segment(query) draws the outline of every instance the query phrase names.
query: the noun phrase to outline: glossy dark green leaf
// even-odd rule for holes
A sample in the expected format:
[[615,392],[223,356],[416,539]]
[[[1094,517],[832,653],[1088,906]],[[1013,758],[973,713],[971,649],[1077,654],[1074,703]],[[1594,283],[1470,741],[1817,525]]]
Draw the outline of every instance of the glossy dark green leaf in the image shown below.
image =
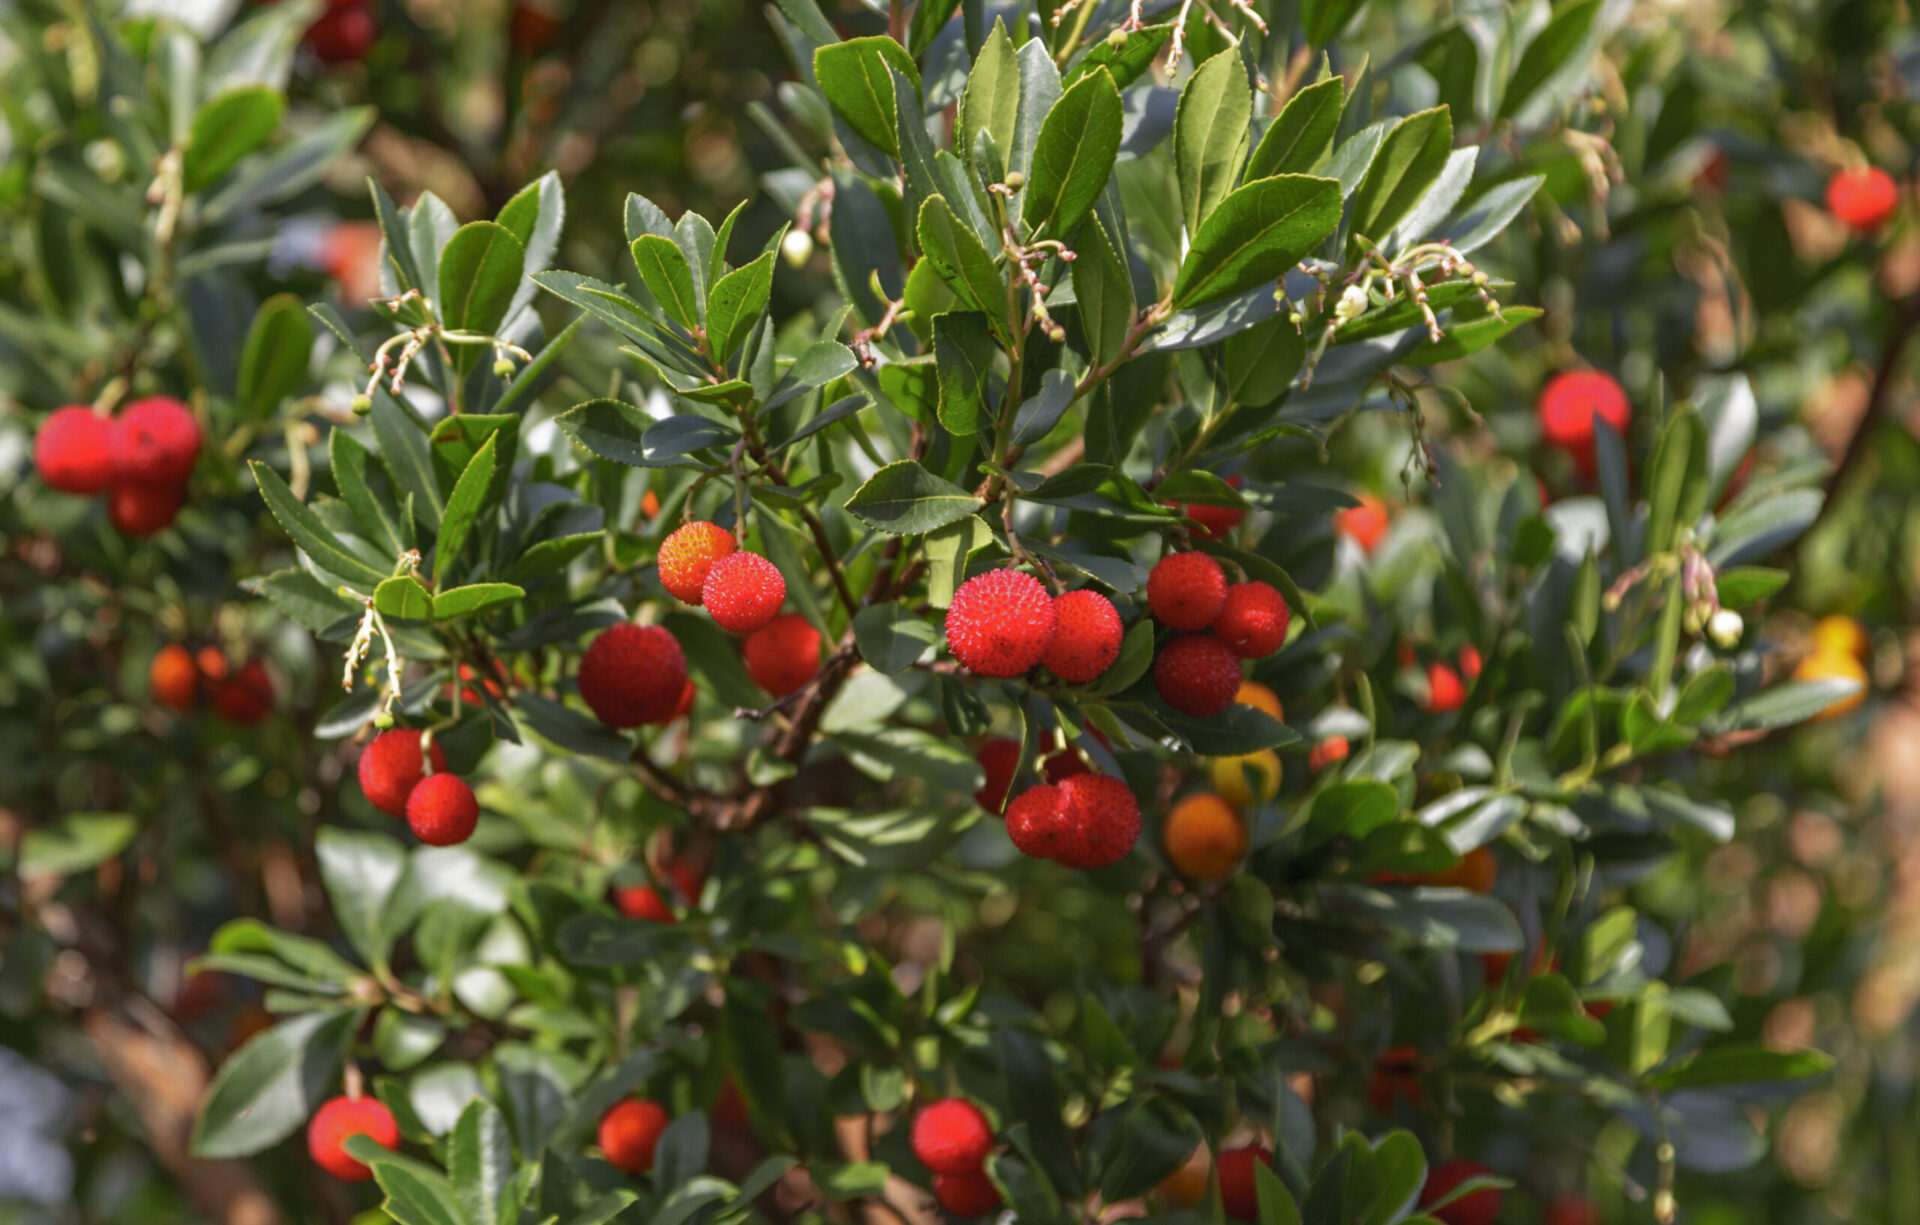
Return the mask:
[[939,396],[938,416],[942,425],[953,434],[963,436],[975,434],[988,410],[988,392],[991,364],[995,351],[989,322],[979,312],[953,311],[934,317],[933,338]]
[[384,617],[417,620],[430,620],[433,616],[433,594],[419,579],[411,575],[388,577],[374,591],[374,607]]
[[1047,114],[1039,131],[1021,213],[1030,233],[1063,240],[1072,235],[1093,208],[1107,184],[1120,143],[1123,121],[1121,97],[1111,77],[1102,70],[1084,76],[1063,94]]
[[1306,174],[1314,170],[1330,149],[1338,126],[1344,103],[1344,78],[1334,76],[1296,92],[1269,125],[1247,162],[1245,177],[1248,181],[1289,173]]
[[1340,224],[1341,200],[1338,183],[1330,179],[1282,174],[1250,183],[1229,194],[1203,221],[1177,274],[1173,294],[1173,306],[1181,309],[1241,293],[1276,280],[1327,237]]
[[1112,34],[1095,44],[1074,62],[1062,80],[1069,87],[1083,76],[1098,69],[1108,70],[1118,88],[1124,89],[1143,76],[1171,37],[1174,27],[1171,23],[1142,27]]
[[436,592],[433,602],[433,617],[437,620],[447,620],[472,615],[516,601],[525,595],[524,590],[514,584],[499,582],[483,582]]
[[724,363],[757,327],[770,295],[772,282],[774,251],[768,250],[750,263],[725,275],[716,281],[709,294],[707,308],[708,344],[715,361]]
[[631,244],[631,254],[642,281],[651,297],[678,324],[689,331],[700,327],[704,318],[702,304],[695,293],[692,275],[685,256],[677,244],[667,237],[644,233]]
[[1383,243],[1396,224],[1419,202],[1444,169],[1452,150],[1453,129],[1450,113],[1442,106],[1409,115],[1390,128],[1352,200],[1350,232],[1376,244]]
[[1187,232],[1197,233],[1202,222],[1234,187],[1247,154],[1252,116],[1251,85],[1238,47],[1229,47],[1211,56],[1193,72],[1181,90],[1173,130],[1173,156]]
[[975,137],[984,130],[1003,157],[1012,149],[1020,104],[1019,64],[1015,48],[1003,21],[996,19],[994,26],[975,58],[958,108],[954,143],[968,163],[977,171],[983,169],[975,163]]
[[487,1225],[500,1219],[516,1166],[512,1144],[504,1118],[491,1101],[481,1097],[468,1104],[448,1139],[448,1166],[455,1198],[465,1220],[476,1225]]
[[1560,8],[1522,53],[1509,78],[1498,109],[1498,118],[1511,118],[1562,68],[1585,41],[1602,7],[1602,0],[1579,0]]
[[388,576],[346,550],[313,512],[293,496],[283,479],[269,466],[257,460],[249,463],[257,484],[270,510],[296,544],[315,564],[349,582],[361,585],[369,592]]
[[242,348],[236,383],[236,397],[248,416],[265,419],[304,386],[313,346],[313,329],[297,296],[283,293],[267,299],[256,314]]
[[490,435],[462,472],[449,496],[438,534],[434,555],[434,579],[437,584],[447,577],[486,501],[486,495],[494,477],[496,435]]
[[889,68],[910,79],[917,92],[921,87],[918,66],[902,45],[885,35],[845,40],[816,48],[813,60],[814,75],[823,94],[856,134],[880,149],[897,157],[899,150],[894,93]]
[[922,204],[917,227],[921,248],[943,280],[968,305],[983,312],[1001,343],[1008,341],[1007,320],[1009,293],[1005,276],[971,229],[959,222],[945,198],[935,195]]
[[[449,329],[490,336],[496,332],[520,283],[525,263],[525,249],[513,232],[494,222],[476,221],[460,227],[441,252],[438,263],[439,316]],[[462,370],[488,352],[484,346],[454,346],[456,358],[467,355]]]
[[845,508],[868,526],[891,535],[912,535],[928,532],[971,516],[983,505],[976,496],[934,474],[915,461],[902,460],[883,467],[859,487],[845,503]]
[[881,672],[895,674],[905,671],[938,641],[938,632],[932,624],[899,604],[881,603],[863,609],[852,619],[855,641],[862,658]]
[[267,1149],[305,1125],[322,1100],[333,1090],[348,1043],[364,1012],[344,1009],[300,1013],[254,1036],[222,1065],[209,1087],[195,1120],[191,1149],[195,1156],[215,1159],[247,1156]]
[[242,158],[266,145],[279,127],[286,101],[279,91],[266,85],[248,85],[218,93],[196,111],[182,155],[183,184],[188,192],[199,192],[233,169]]

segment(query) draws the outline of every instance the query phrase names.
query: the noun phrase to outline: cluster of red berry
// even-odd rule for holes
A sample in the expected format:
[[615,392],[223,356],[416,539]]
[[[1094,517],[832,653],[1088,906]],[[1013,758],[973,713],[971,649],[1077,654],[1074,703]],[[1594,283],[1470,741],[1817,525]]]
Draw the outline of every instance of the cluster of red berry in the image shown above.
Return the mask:
[[1230,708],[1241,683],[1241,660],[1270,656],[1285,642],[1291,610],[1277,590],[1263,581],[1229,584],[1219,561],[1201,552],[1178,552],[1164,557],[1150,573],[1146,591],[1149,610],[1157,621],[1183,633],[1167,642],[1156,655],[1153,678],[1159,695],[1170,707],[1195,717],[1212,717]]
[[176,642],[161,648],[151,660],[148,673],[149,691],[155,702],[182,713],[190,712],[204,695],[219,715],[230,722],[246,725],[260,721],[272,708],[275,687],[265,667],[258,659],[250,659],[233,669],[220,649],[208,645],[195,652]]
[[985,1162],[993,1144],[992,1128],[978,1107],[963,1098],[949,1098],[932,1103],[917,1113],[910,1131],[910,1145],[917,1159],[931,1173],[934,1192],[942,1208],[956,1216],[975,1217],[995,1210],[1002,1202],[1001,1194],[985,1170]]
[[357,775],[364,794],[375,807],[393,816],[404,818],[416,836],[428,845],[443,846],[464,842],[474,832],[480,809],[470,785],[450,772],[443,752],[437,743],[429,743],[433,773],[427,773],[428,753],[422,750],[422,733],[408,729],[392,729],[379,734],[360,755]]
[[34,455],[39,476],[52,488],[78,495],[106,494],[109,519],[124,536],[147,537],[172,524],[186,500],[186,484],[201,449],[203,434],[189,407],[170,397],[154,397],[130,402],[117,416],[107,417],[86,406],[70,405],[53,412],[42,424],[35,438]]

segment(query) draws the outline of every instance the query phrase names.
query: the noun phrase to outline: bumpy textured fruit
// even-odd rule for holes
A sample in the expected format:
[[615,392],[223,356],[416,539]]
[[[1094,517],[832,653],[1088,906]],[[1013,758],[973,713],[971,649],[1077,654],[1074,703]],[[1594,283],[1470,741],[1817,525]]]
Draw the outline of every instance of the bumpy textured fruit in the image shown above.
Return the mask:
[[1420,1199],[1421,1207],[1431,1216],[1447,1225],[1494,1225],[1499,1215],[1503,1197],[1500,1190],[1489,1188],[1471,1192],[1440,1208],[1431,1207],[1464,1182],[1476,1177],[1491,1176],[1493,1172],[1486,1166],[1460,1159],[1450,1159],[1430,1168]]
[[1209,628],[1221,612],[1227,598],[1227,580],[1220,563],[1207,554],[1195,552],[1178,552],[1163,557],[1150,572],[1147,585],[1148,608],[1156,619],[1174,629],[1196,631]]
[[1018,769],[1020,757],[1020,740],[1008,737],[993,737],[981,743],[976,750],[975,757],[984,772],[984,784],[974,797],[979,805],[988,812],[998,815],[1004,809],[1007,795]]
[[662,584],[681,602],[691,605],[701,605],[704,582],[714,562],[737,551],[737,540],[729,530],[707,521],[691,521],[678,528],[662,542],[657,555],[657,563]]
[[1497,858],[1489,848],[1482,846],[1468,851],[1454,867],[1432,875],[1427,882],[1433,886],[1463,888],[1479,894],[1486,894],[1492,892],[1498,873]]
[[784,697],[800,689],[818,673],[822,640],[820,633],[805,617],[798,614],[781,614],[748,636],[742,647],[746,669],[753,680],[774,697]]
[[646,1099],[629,1098],[617,1103],[604,1114],[598,1126],[598,1143],[607,1161],[628,1175],[644,1174],[652,1168],[659,1139],[669,1124],[668,1112],[660,1104]]
[[1603,420],[1618,432],[1625,432],[1631,420],[1631,407],[1622,385],[1606,373],[1594,370],[1574,370],[1558,374],[1546,383],[1539,394],[1536,407],[1543,439],[1549,444],[1582,456],[1590,455],[1594,444],[1596,419]]
[[959,585],[945,616],[945,632],[948,648],[958,662],[976,674],[993,677],[1012,677],[1024,674],[1042,661],[1056,632],[1057,616],[1052,598],[1038,580],[1019,571],[1006,569],[984,572]]
[[439,773],[424,779],[413,790],[406,803],[406,819],[415,836],[428,845],[446,846],[464,842],[474,831],[480,814],[477,801],[469,785],[453,774]]
[[1213,634],[1231,646],[1242,659],[1264,658],[1278,650],[1285,640],[1290,620],[1290,611],[1284,599],[1276,589],[1264,582],[1252,581],[1232,585],[1228,590],[1224,604],[1212,627]]
[[1232,874],[1246,851],[1248,836],[1244,822],[1226,799],[1214,793],[1200,793],[1187,797],[1175,806],[1167,818],[1162,837],[1168,858],[1179,872],[1193,879],[1207,881],[1222,879]]
[[933,1173],[961,1175],[980,1171],[993,1143],[992,1130],[983,1113],[972,1102],[959,1098],[949,1098],[930,1103],[915,1116],[910,1133],[910,1143],[916,1158]]
[[1366,553],[1372,553],[1386,536],[1390,523],[1389,512],[1381,499],[1370,493],[1357,494],[1359,505],[1341,510],[1334,515],[1336,531],[1354,541]]
[[1429,665],[1427,670],[1428,692],[1425,708],[1429,713],[1449,713],[1458,710],[1465,701],[1466,688],[1458,673],[1448,664],[1436,662]]
[[1861,658],[1866,655],[1869,643],[1864,626],[1852,617],[1836,614],[1820,618],[1810,631],[1809,640],[1815,653],[1829,653]]
[[1041,783],[1027,789],[1014,798],[1006,808],[1005,817],[1008,836],[1020,851],[1035,858],[1050,859],[1057,857],[1077,834],[1071,805],[1065,793],[1053,784]]
[[1259,1216],[1254,1166],[1258,1164],[1271,1164],[1272,1152],[1262,1145],[1249,1144],[1220,1152],[1216,1165],[1223,1208],[1227,1216],[1240,1221],[1254,1221]]
[[308,44],[323,63],[334,65],[357,61],[363,57],[377,37],[377,22],[370,3],[334,4],[309,28],[306,38]]
[[998,1190],[983,1169],[958,1174],[938,1172],[933,1175],[933,1188],[936,1198],[944,1210],[956,1216],[972,1217],[984,1215],[997,1209],[1002,1201]]
[[[409,796],[426,776],[425,759],[420,749],[421,733],[417,730],[395,728],[380,734],[365,747],[358,762],[358,779],[364,794],[377,809],[396,817],[406,817]],[[431,744],[432,767],[436,774],[447,771],[447,762],[439,742]]]
[[610,627],[593,640],[581,659],[578,680],[580,695],[599,720],[610,727],[624,729],[671,718],[689,682],[684,654],[670,632],[661,627],[625,623]]
[[1133,848],[1143,827],[1138,798],[1123,780],[1109,775],[1087,773],[1068,778],[1058,785],[1077,831],[1055,858],[1067,866],[1085,869],[1102,868],[1121,861]]
[[1329,765],[1346,759],[1351,751],[1348,739],[1344,736],[1335,735],[1323,739],[1310,750],[1308,760],[1308,768],[1312,771],[1318,771]]
[[651,886],[640,886],[617,887],[612,893],[615,907],[623,917],[671,924],[675,919],[671,906],[659,890]]
[[1839,717],[1855,709],[1865,701],[1868,688],[1868,674],[1862,662],[1854,655],[1818,651],[1801,659],[1792,674],[1795,681],[1814,681],[1836,679],[1856,681],[1861,687],[1853,693],[1837,700],[1822,711],[1816,718],[1825,720]]
[[346,1152],[344,1144],[350,1136],[365,1135],[388,1150],[397,1150],[401,1139],[397,1123],[389,1109],[375,1099],[338,1096],[323,1103],[311,1119],[308,1130],[309,1152],[317,1165],[338,1180],[350,1182],[368,1181],[372,1176],[370,1168]]
[[71,494],[92,495],[105,489],[113,482],[112,423],[85,406],[67,406],[57,410],[44,421],[35,437],[34,460],[39,476],[51,487]]
[[201,430],[191,411],[182,402],[166,397],[155,397],[135,401],[126,406],[112,422],[111,446],[117,482],[136,482],[146,484],[175,484],[185,481],[192,471],[201,447]]
[[181,712],[192,710],[197,695],[199,674],[191,653],[182,645],[176,643],[163,646],[149,662],[149,694],[156,703]]
[[709,570],[702,591],[702,601],[717,624],[736,634],[750,634],[768,624],[777,614],[786,594],[785,581],[779,570],[762,555],[737,550],[715,561]]
[[152,535],[171,525],[185,502],[186,492],[183,484],[157,484],[130,482],[115,485],[109,490],[107,504],[109,519],[115,528],[124,535],[138,538]]
[[1262,750],[1251,754],[1213,759],[1208,770],[1216,791],[1234,808],[1243,810],[1255,804],[1269,801],[1277,795],[1283,775],[1281,762],[1277,753],[1271,750]]
[[[1247,512],[1241,507],[1167,502],[1162,504],[1174,506],[1187,518],[1195,521],[1198,526],[1197,535],[1205,539],[1216,540],[1223,538],[1234,528],[1244,521]],[[1225,478],[1225,483],[1231,488],[1241,488],[1244,484],[1244,479],[1236,474]]]
[[258,723],[271,712],[274,696],[273,683],[263,664],[258,659],[249,659],[213,687],[213,705],[216,712],[228,722],[244,725]]
[[1072,747],[1064,747],[1043,757],[1040,764],[1040,774],[1047,783],[1059,784],[1069,778],[1090,772],[1090,768],[1082,757]]
[[1267,686],[1255,681],[1248,680],[1242,682],[1237,689],[1234,698],[1236,704],[1251,706],[1263,712],[1277,721],[1285,721],[1282,706],[1276,694]]
[[1879,167],[1864,166],[1841,169],[1830,178],[1825,191],[1826,204],[1830,213],[1855,231],[1865,233],[1877,230],[1886,223],[1898,206],[1898,187],[1890,175]]
[[1230,647],[1219,639],[1207,634],[1188,634],[1174,638],[1161,649],[1154,663],[1154,681],[1158,693],[1170,706],[1191,716],[1208,717],[1219,713],[1233,704],[1241,682],[1240,660]]
[[1076,684],[1088,683],[1098,678],[1118,657],[1124,633],[1119,615],[1107,598],[1089,589],[1079,589],[1054,598],[1056,628],[1042,660],[1046,667],[1062,680]]

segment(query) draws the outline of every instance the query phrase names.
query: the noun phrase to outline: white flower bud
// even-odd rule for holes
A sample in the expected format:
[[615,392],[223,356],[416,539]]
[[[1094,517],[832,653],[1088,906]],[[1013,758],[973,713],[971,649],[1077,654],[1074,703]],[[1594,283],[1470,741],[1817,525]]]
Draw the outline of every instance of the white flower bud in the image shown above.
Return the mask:
[[1343,292],[1335,308],[1335,319],[1342,324],[1362,316],[1369,308],[1369,299],[1366,290],[1358,285],[1351,285]]
[[1723,650],[1731,650],[1738,644],[1744,632],[1744,623],[1742,617],[1736,612],[1723,608],[1712,614],[1707,623],[1706,634],[1715,646]]
[[804,267],[812,255],[814,246],[813,239],[805,230],[796,228],[788,231],[781,241],[781,252],[789,266],[799,269]]

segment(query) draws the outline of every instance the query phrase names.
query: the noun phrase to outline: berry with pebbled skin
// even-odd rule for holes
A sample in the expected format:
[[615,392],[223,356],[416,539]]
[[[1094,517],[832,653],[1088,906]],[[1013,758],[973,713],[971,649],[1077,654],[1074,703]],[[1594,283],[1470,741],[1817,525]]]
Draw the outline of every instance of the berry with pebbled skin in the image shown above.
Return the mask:
[[1056,597],[1053,601],[1057,626],[1041,662],[1058,677],[1072,684],[1085,684],[1097,679],[1118,657],[1124,633],[1118,613],[1107,598],[1089,589],[1079,589]]
[[1272,1153],[1264,1145],[1250,1144],[1222,1151],[1218,1156],[1216,1167],[1224,1212],[1233,1219],[1250,1222],[1259,1217],[1254,1165],[1271,1163]]
[[1047,783],[1058,784],[1069,778],[1091,772],[1090,768],[1078,753],[1071,747],[1065,747],[1044,756],[1040,764],[1040,774]]
[[1199,881],[1219,880],[1231,875],[1245,853],[1248,842],[1247,830],[1239,815],[1222,796],[1211,793],[1201,793],[1185,797],[1169,814],[1161,835],[1169,861],[1184,875]]
[[982,768],[985,780],[982,787],[974,796],[977,803],[987,812],[998,815],[1003,811],[1013,780],[1018,770],[1020,754],[1020,740],[1008,737],[992,737],[981,743],[976,750],[975,759]]
[[1160,650],[1154,665],[1154,682],[1159,695],[1173,708],[1194,717],[1211,717],[1232,706],[1241,682],[1240,659],[1227,644],[1209,634],[1186,634],[1173,639]]
[[669,1122],[667,1111],[659,1104],[648,1099],[627,1098],[611,1107],[603,1116],[598,1127],[598,1143],[608,1162],[629,1175],[644,1174],[653,1168],[656,1147]]
[[353,62],[362,58],[377,38],[377,22],[370,3],[334,4],[307,30],[306,41],[322,62],[331,65]]
[[987,571],[966,581],[955,592],[945,617],[945,635],[949,650],[960,664],[978,675],[1003,678],[1021,676],[1043,660],[1055,634],[1058,620],[1053,600],[1038,579],[1013,569]]
[[785,581],[779,570],[763,556],[745,551],[735,551],[715,561],[709,569],[702,591],[702,601],[717,624],[736,634],[750,634],[768,624],[777,614],[786,594]]
[[1156,619],[1174,629],[1194,631],[1207,629],[1221,613],[1227,599],[1227,581],[1220,563],[1207,554],[1196,552],[1177,552],[1163,557],[1148,575],[1147,592],[1149,609]]
[[919,1111],[912,1124],[909,1140],[915,1156],[927,1169],[937,1174],[963,1175],[980,1172],[993,1143],[992,1131],[983,1113],[972,1102],[959,1098],[948,1098],[931,1103]]
[[446,846],[461,843],[471,836],[477,824],[479,808],[471,788],[461,779],[449,772],[428,776],[414,788],[406,803],[406,818],[411,829],[422,842],[435,846]]
[[113,424],[84,405],[59,408],[43,422],[35,436],[34,455],[36,471],[51,488],[78,495],[92,495],[107,489],[114,479],[114,463],[112,449]]
[[272,709],[274,694],[272,681],[263,664],[258,659],[250,659],[222,679],[213,689],[213,705],[216,712],[228,722],[245,725],[257,723],[266,717]]
[[1390,523],[1389,512],[1381,499],[1370,493],[1358,494],[1359,505],[1341,510],[1334,515],[1335,528],[1341,534],[1351,539],[1366,553],[1371,554],[1386,536]]
[[613,898],[616,909],[626,918],[647,920],[662,923],[672,923],[676,921],[670,905],[660,890],[651,886],[640,885],[614,888]]
[[153,397],[129,403],[112,422],[111,444],[116,481],[158,485],[182,483],[190,475],[203,442],[200,427],[192,412],[180,401],[167,397]]
[[323,1103],[311,1119],[308,1130],[309,1152],[316,1164],[336,1179],[348,1182],[364,1182],[372,1177],[371,1169],[344,1150],[345,1141],[351,1136],[365,1135],[388,1150],[397,1150],[401,1139],[396,1120],[388,1108],[376,1099],[338,1096]]
[[998,1189],[982,1169],[963,1173],[935,1173],[932,1180],[935,1197],[945,1211],[956,1216],[970,1217],[979,1216],[992,1212],[1001,1205],[1002,1200]]
[[649,726],[663,726],[678,718],[685,716],[692,710],[698,692],[690,676],[682,687],[680,695],[673,708],[646,722]]
[[1055,858],[1067,866],[1085,869],[1102,868],[1121,861],[1135,847],[1142,825],[1138,798],[1121,778],[1091,772],[1068,778],[1059,785],[1078,831]]
[[1826,206],[1830,213],[1856,232],[1869,233],[1880,229],[1897,209],[1899,192],[1895,181],[1885,170],[1871,166],[1843,168],[1830,178],[1825,191]]
[[706,521],[691,521],[678,528],[661,543],[656,559],[662,584],[682,603],[697,606],[701,604],[703,587],[712,565],[721,558],[735,552],[738,546],[735,536],[727,529]]
[[1060,787],[1047,783],[1041,783],[1027,789],[1014,798],[1004,811],[1008,836],[1020,851],[1034,858],[1054,859],[1074,841],[1078,833],[1070,800]]
[[1285,642],[1291,611],[1280,593],[1270,585],[1258,580],[1231,585],[1228,591],[1222,610],[1212,625],[1213,634],[1232,647],[1241,658],[1256,659],[1271,655]]
[[1603,420],[1623,435],[1631,421],[1631,406],[1622,386],[1608,374],[1595,370],[1574,370],[1560,373],[1548,381],[1541,390],[1535,406],[1544,442],[1573,454],[1585,464],[1592,457],[1597,420]]
[[155,484],[131,482],[114,485],[107,494],[108,518],[115,528],[124,535],[137,538],[150,536],[173,524],[185,502],[186,494],[184,484]]
[[802,688],[818,672],[822,639],[820,633],[805,617],[798,614],[781,614],[747,637],[742,648],[746,669],[753,680],[775,698],[784,697]]
[[195,703],[199,681],[199,672],[192,655],[184,646],[174,643],[161,647],[150,662],[148,679],[150,696],[156,703],[181,712],[191,711]]
[[1428,694],[1424,708],[1428,713],[1441,714],[1457,711],[1463,705],[1466,695],[1466,687],[1459,675],[1450,665],[1435,661],[1427,668]]
[[1432,1207],[1463,1183],[1473,1178],[1492,1175],[1493,1171],[1484,1165],[1456,1158],[1431,1167],[1419,1202],[1427,1214],[1447,1225],[1496,1225],[1503,1198],[1501,1190],[1491,1188],[1473,1191],[1442,1207]]
[[661,627],[625,623],[609,627],[593,640],[580,661],[578,680],[580,695],[601,723],[618,730],[671,719],[689,683],[684,653],[669,631]]
[[[405,818],[407,812],[407,800],[426,775],[425,758],[420,749],[421,733],[415,730],[397,728],[380,733],[363,750],[357,766],[359,783],[369,802],[388,815]],[[440,745],[436,741],[430,746],[434,773],[444,773],[447,769],[447,761]]]

